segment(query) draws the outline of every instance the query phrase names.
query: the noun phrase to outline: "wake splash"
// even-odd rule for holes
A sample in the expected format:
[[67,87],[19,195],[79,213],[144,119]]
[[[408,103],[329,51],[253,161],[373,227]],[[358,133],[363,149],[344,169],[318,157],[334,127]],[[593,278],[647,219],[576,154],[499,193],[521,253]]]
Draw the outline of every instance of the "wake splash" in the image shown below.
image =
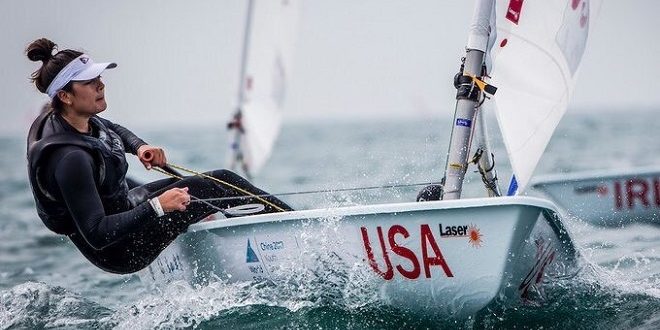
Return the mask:
[[0,294],[0,329],[17,328],[106,328],[108,324],[103,320],[113,314],[111,310],[84,298],[61,287],[52,287],[42,283],[34,282],[27,282],[15,286]]
[[656,329],[660,327],[660,298],[654,294],[649,294],[649,288],[642,283],[628,280],[622,274],[612,272],[593,264],[588,264],[576,277],[564,279],[548,284],[543,304],[535,305],[522,304],[511,308],[499,303],[494,304],[486,311],[477,316],[477,323],[480,327],[493,328],[511,328],[523,325],[527,328],[539,328],[560,329],[569,328]]
[[86,328],[112,329],[233,328],[468,328],[511,328],[515,327],[538,328],[623,328],[654,329],[660,325],[660,298],[645,294],[645,287],[633,290],[619,279],[616,286],[611,286],[611,278],[598,269],[586,268],[580,276],[555,282],[546,291],[545,301],[542,305],[524,304],[507,307],[503,304],[495,303],[483,312],[460,319],[451,319],[423,316],[390,307],[378,297],[358,275],[331,273],[316,273],[320,276],[336,276],[331,284],[319,288],[319,277],[312,274],[298,275],[278,284],[250,282],[231,283],[216,281],[195,288],[184,282],[174,282],[140,297],[134,301],[125,303],[112,310],[59,287],[50,287],[45,284],[33,282],[20,284],[0,294],[0,328]]
[[[330,308],[349,314],[370,305],[377,310],[382,306],[378,289],[378,282],[375,274],[359,264],[351,264],[333,252],[335,246],[343,243],[336,233],[340,219],[331,217],[322,221],[323,226],[306,227],[304,222],[302,234],[299,238],[305,246],[312,247],[285,263],[280,264],[274,272],[278,275],[269,280],[248,282],[232,282],[227,279],[215,278],[206,284],[193,286],[184,281],[177,281],[169,283],[156,283],[150,295],[137,301],[130,306],[125,306],[116,311],[112,317],[114,326],[121,329],[134,328],[137,324],[139,328],[197,327],[212,322],[245,319],[271,320],[271,315],[265,318],[258,316],[263,313],[280,315],[284,318],[280,326],[290,325],[291,319],[317,309]],[[318,265],[313,268],[300,268],[301,263]],[[248,324],[252,327],[260,321],[251,320]]]

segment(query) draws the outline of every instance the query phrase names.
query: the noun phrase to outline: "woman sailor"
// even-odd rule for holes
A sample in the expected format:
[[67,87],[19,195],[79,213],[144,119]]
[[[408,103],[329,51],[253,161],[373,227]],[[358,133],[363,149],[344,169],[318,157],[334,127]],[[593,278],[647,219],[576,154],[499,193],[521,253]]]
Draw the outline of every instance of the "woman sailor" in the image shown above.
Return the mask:
[[234,173],[224,170],[218,170],[195,176],[160,180],[129,190],[126,181],[127,163],[125,157],[126,151],[136,155],[146,168],[166,166],[165,152],[160,148],[149,145],[126,128],[102,118],[97,115],[106,109],[105,88],[100,75],[104,70],[117,67],[115,63],[95,63],[88,55],[69,49],[60,51],[53,55],[56,45],[51,40],[41,38],[31,43],[26,50],[29,60],[43,62],[41,67],[32,74],[32,79],[39,91],[49,95],[52,109],[41,114],[33,123],[28,136],[28,163],[29,177],[39,216],[50,230],[68,236],[87,259],[100,268],[112,273],[131,273],[144,268],[189,225],[219,210],[247,203],[259,203],[263,205],[256,213],[263,213],[292,210],[288,205],[273,197],[258,197],[232,198],[211,202],[190,204],[191,198],[201,199],[266,194]]

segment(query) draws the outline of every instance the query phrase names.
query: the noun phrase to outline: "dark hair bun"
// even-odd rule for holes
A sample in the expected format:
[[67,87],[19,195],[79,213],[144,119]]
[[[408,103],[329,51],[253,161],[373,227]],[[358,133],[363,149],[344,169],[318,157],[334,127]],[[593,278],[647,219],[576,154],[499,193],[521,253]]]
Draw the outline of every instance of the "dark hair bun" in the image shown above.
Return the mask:
[[45,38],[41,38],[34,41],[27,47],[26,52],[28,58],[32,61],[41,61],[45,63],[49,61],[53,56],[53,50],[57,48],[57,45],[53,42]]

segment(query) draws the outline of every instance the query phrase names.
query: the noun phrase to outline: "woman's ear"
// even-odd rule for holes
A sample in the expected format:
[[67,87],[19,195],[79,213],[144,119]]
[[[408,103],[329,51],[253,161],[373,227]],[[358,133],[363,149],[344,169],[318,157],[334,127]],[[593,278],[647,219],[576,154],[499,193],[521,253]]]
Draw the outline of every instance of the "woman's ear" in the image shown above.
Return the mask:
[[58,91],[56,97],[58,97],[63,104],[71,106],[70,105],[72,104],[71,93],[67,92],[63,90],[59,90],[61,91]]

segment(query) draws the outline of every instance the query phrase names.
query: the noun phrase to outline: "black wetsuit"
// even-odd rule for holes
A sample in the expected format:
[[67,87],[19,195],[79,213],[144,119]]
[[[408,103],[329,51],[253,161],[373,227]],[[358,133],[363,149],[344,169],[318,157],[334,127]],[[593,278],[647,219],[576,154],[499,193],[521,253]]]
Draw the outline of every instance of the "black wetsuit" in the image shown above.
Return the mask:
[[[185,212],[172,211],[159,218],[146,200],[174,187],[188,187],[190,195],[202,199],[246,195],[231,188],[200,176],[192,176],[181,179],[170,178],[157,181],[132,189],[129,193],[113,199],[104,198],[103,186],[99,184],[99,161],[92,152],[76,145],[63,144],[53,148],[42,159],[40,178],[41,188],[51,195],[55,204],[60,203],[67,208],[65,214],[57,219],[62,222],[70,222],[58,232],[67,235],[84,255],[94,264],[107,271],[117,273],[130,273],[140,270],[152,262],[160,252],[191,224],[219,210],[204,203],[191,203]],[[227,170],[215,170],[206,174],[257,195],[266,194],[241,177]],[[120,137],[127,151],[134,153],[144,142],[128,130],[106,120],[101,120],[104,125]],[[211,202],[218,208],[223,209],[248,203],[261,203],[253,197]],[[267,204],[261,213],[275,212],[279,210],[292,210],[289,206],[274,197],[267,197],[267,201],[276,205],[277,209]],[[81,135],[61,118],[50,118],[60,125],[57,130]],[[109,169],[107,160],[105,172],[119,171],[120,175],[114,175],[125,181],[125,169]],[[99,131],[93,127],[91,135],[98,137]],[[49,218],[41,212],[42,219]],[[115,186],[122,187],[124,183]]]

